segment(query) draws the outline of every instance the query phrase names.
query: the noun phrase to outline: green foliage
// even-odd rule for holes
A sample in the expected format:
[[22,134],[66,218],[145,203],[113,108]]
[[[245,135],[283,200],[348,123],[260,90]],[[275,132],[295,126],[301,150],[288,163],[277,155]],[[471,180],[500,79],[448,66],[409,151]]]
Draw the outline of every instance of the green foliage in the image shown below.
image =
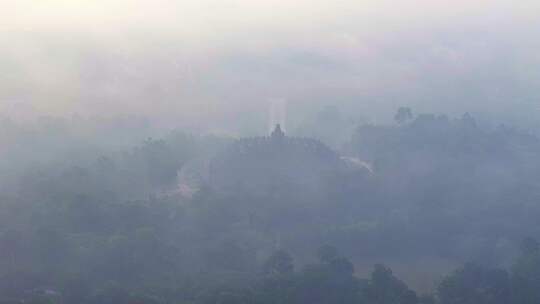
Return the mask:
[[398,124],[402,124],[412,119],[413,117],[412,111],[411,108],[407,107],[400,107],[394,117],[394,119]]
[[521,247],[522,251],[520,256],[512,267],[512,273],[511,277],[513,293],[513,297],[512,300],[516,303],[525,304],[540,303],[540,252],[537,241],[531,238],[527,238],[523,242]]
[[377,264],[371,275],[371,279],[365,289],[365,299],[367,303],[380,304],[413,304],[418,303],[418,299],[416,293],[408,288],[405,283],[404,283],[393,275],[391,270],[383,265]]
[[319,258],[321,262],[327,263],[331,263],[334,260],[338,258],[338,253],[336,248],[332,246],[328,245],[324,245],[319,248],[317,253]]
[[[0,193],[0,301],[47,303],[168,303],[353,304],[453,304],[540,303],[540,247],[534,239],[524,240],[521,254],[509,272],[468,264],[443,279],[434,296],[418,296],[387,267],[378,264],[369,278],[360,280],[355,274],[355,265],[361,265],[362,259],[384,259],[398,256],[439,257],[453,261],[476,256],[491,264],[498,264],[500,248],[512,247],[517,237],[538,232],[539,164],[536,156],[540,150],[539,139],[526,133],[502,127],[494,130],[483,128],[468,114],[459,119],[422,114],[414,118],[410,109],[402,108],[395,117],[399,124],[388,126],[363,126],[357,129],[347,149],[356,165],[344,162],[339,155],[317,140],[295,139],[285,150],[266,140],[240,140],[228,150],[229,139],[195,137],[178,132],[161,139],[146,139],[138,146],[117,152],[89,150],[86,157],[29,163],[18,177]],[[201,164],[200,187],[191,197],[177,193],[177,172],[194,163]],[[222,159],[221,176],[228,186],[226,191],[219,191],[206,176],[206,164]],[[311,264],[314,245],[332,243],[351,257],[345,257],[333,246],[322,246],[315,254],[318,260]],[[319,120],[342,120],[331,108]],[[364,160],[374,167],[370,172],[361,165]],[[278,246],[289,250],[273,251]],[[310,187],[296,181],[307,181]]]
[[294,270],[294,266],[292,257],[285,251],[281,250],[278,250],[271,255],[265,263],[263,269],[264,273],[268,275],[284,275],[291,274]]
[[498,269],[489,269],[473,263],[466,263],[464,267],[459,269],[452,274],[444,278],[438,288],[438,294],[441,304],[496,304],[511,303],[511,292],[509,275],[506,271]]

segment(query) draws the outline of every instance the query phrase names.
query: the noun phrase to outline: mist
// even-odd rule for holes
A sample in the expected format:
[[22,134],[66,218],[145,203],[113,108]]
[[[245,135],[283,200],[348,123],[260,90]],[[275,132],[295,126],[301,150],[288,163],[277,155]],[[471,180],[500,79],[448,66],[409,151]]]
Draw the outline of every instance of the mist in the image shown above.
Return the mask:
[[[471,4],[464,1],[450,5],[441,1],[342,1],[338,4],[321,1],[299,1],[289,4],[278,1],[100,1],[50,1],[8,1],[3,4],[1,62],[3,72],[1,112],[16,116],[101,116],[130,115],[144,116],[155,121],[201,129],[224,128],[235,133],[264,123],[269,99],[286,98],[297,113],[290,117],[292,123],[300,124],[310,110],[320,105],[333,104],[362,113],[372,119],[389,121],[393,110],[402,105],[408,105],[423,111],[452,113],[477,112],[490,117],[535,126],[538,96],[535,88],[539,82],[537,49],[538,21],[534,12],[539,9],[535,1],[525,1],[516,6],[504,0]],[[211,125],[199,121],[218,121]],[[252,122],[244,117],[254,115]]]
[[540,302],[540,224],[540,159],[540,17],[539,1],[392,1],[164,0],[17,0],[0,1],[0,303],[113,304],[216,304],[220,303],[271,304],[531,304]]

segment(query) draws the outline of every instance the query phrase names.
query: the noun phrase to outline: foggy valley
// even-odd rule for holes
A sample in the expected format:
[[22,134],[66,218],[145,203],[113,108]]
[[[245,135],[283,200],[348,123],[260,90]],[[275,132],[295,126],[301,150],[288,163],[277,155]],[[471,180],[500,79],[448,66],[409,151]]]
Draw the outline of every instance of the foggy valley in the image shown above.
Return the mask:
[[0,304],[460,304],[540,304],[540,39],[540,5],[534,1],[394,1],[254,0],[158,0],[154,1],[98,0],[0,0],[0,295]]

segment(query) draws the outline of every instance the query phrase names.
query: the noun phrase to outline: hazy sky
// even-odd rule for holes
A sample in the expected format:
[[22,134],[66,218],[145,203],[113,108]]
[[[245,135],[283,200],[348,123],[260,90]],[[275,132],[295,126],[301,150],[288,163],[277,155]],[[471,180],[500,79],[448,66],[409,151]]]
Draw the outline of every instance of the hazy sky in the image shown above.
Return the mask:
[[297,108],[333,103],[372,115],[389,114],[398,105],[410,105],[421,110],[444,112],[482,111],[534,119],[540,104],[538,89],[540,82],[540,1],[530,0],[513,1],[361,0],[328,1],[316,0],[192,0],[0,0],[0,111],[13,115],[34,114],[78,114],[88,115],[124,113],[183,119],[197,123],[208,117],[232,121],[254,112],[266,114],[268,99],[284,98]]

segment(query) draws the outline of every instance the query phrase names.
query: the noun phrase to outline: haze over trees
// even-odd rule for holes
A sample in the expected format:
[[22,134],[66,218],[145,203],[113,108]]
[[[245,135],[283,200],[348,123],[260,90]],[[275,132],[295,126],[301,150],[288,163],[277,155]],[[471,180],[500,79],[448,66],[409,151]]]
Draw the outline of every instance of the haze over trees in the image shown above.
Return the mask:
[[[252,303],[483,304],[502,303],[530,304],[539,302],[540,252],[536,239],[539,235],[540,141],[534,134],[507,126],[487,127],[468,114],[456,118],[431,114],[416,114],[409,108],[399,108],[394,125],[360,124],[341,148],[329,148],[322,141],[275,132],[271,137],[234,138],[211,135],[192,135],[178,130],[144,140],[144,131],[130,137],[122,134],[122,128],[85,129],[70,128],[72,121],[46,120],[33,127],[3,119],[0,140],[2,147],[0,202],[0,300],[4,303]],[[140,125],[148,133],[157,133]]]
[[446,1],[409,0],[0,0],[0,304],[540,304],[540,4],[539,0]]

